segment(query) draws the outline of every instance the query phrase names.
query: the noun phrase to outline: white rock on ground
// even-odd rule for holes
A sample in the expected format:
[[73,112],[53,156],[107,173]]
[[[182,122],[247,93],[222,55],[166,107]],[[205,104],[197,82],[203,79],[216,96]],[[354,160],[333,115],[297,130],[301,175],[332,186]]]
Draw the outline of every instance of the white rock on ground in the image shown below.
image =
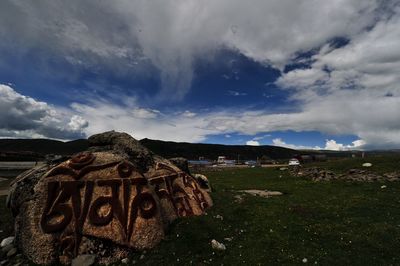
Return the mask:
[[222,216],[218,214],[218,215],[215,216],[216,220],[217,219],[223,220],[223,216]]
[[213,249],[218,250],[226,250],[226,246],[222,243],[219,242],[214,239],[211,241],[211,245]]
[[241,195],[235,195],[234,198],[235,198],[235,202],[238,203],[242,203],[244,199],[243,198]]
[[250,190],[242,190],[238,192],[242,192],[250,194],[254,196],[259,196],[267,198],[273,196],[279,196],[283,195],[283,193],[278,191],[259,190],[258,190],[254,189]]
[[2,240],[0,244],[0,247],[4,247],[13,243],[14,242],[14,238],[15,237],[12,236],[8,237]]
[[17,249],[14,247],[7,252],[7,257],[11,257],[17,254]]
[[73,259],[71,265],[72,266],[89,266],[94,265],[96,257],[95,255],[83,254],[85,255],[80,255]]
[[6,246],[2,248],[1,247],[1,251],[6,254],[7,253],[13,248],[15,247],[11,244]]
[[365,167],[371,167],[372,165],[372,163],[363,163],[362,166]]

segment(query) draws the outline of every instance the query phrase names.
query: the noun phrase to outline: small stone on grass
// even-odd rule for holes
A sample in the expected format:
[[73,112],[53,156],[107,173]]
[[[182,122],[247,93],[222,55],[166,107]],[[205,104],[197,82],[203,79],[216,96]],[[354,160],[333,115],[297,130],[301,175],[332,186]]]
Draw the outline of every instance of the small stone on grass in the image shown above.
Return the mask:
[[95,255],[83,254],[85,255],[80,255],[73,259],[71,265],[72,266],[90,266],[94,264],[95,262],[96,257]]
[[15,237],[12,236],[8,237],[2,240],[0,244],[0,247],[4,247],[13,243],[14,242],[14,238]]
[[226,246],[222,243],[219,242],[214,239],[211,241],[211,245],[213,249],[222,251],[225,250],[226,250]]
[[11,243],[10,245],[8,245],[2,248],[1,251],[6,254],[14,247]]
[[17,251],[18,250],[14,247],[7,252],[7,257],[11,257],[15,255],[16,255]]

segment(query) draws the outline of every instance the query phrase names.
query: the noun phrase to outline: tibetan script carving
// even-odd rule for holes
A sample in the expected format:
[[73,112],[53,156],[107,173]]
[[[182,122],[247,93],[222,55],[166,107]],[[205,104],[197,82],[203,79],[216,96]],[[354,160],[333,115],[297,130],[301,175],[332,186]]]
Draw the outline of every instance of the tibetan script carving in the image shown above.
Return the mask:
[[[163,223],[168,222],[176,217],[199,215],[208,207],[211,201],[208,195],[203,193],[195,179],[187,174],[163,163],[158,163],[154,169],[148,173],[142,174],[138,172],[130,162],[117,158],[113,160],[98,160],[95,153],[80,153],[67,162],[56,167],[47,173],[46,178],[47,193],[44,207],[40,220],[40,226],[42,231],[47,234],[52,234],[59,238],[59,244],[63,255],[73,257],[78,254],[82,237],[87,235],[105,238],[125,246],[139,248],[147,245],[143,239],[158,239],[163,236]],[[142,232],[153,235],[140,236],[142,228],[147,228]],[[163,222],[160,213],[170,218]],[[167,209],[171,209],[173,213],[168,213]],[[159,210],[165,206],[166,210]]]

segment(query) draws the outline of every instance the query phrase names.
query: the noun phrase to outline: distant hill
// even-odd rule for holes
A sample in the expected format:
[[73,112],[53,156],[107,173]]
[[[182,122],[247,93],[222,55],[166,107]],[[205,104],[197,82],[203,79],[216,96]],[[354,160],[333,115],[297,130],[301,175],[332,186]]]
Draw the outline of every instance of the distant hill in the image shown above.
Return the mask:
[[[155,140],[143,139],[139,141],[143,145],[155,153],[167,158],[176,157],[184,157],[188,159],[197,159],[201,157],[208,159],[216,160],[218,155],[223,155],[230,159],[237,159],[239,155],[240,160],[244,160],[255,159],[264,155],[272,159],[282,159],[289,158],[298,153],[298,151],[281,147],[271,146],[256,146],[234,145],[204,144],[181,143],[175,142]],[[14,158],[16,153],[24,156],[28,153],[32,158],[32,154],[42,158],[43,155],[50,154],[69,155],[88,149],[88,143],[86,139],[81,139],[67,142],[45,139],[0,139],[0,154],[13,154]]]
[[59,141],[55,140],[45,139],[0,139],[0,160],[18,160],[19,156],[19,160],[31,160],[31,158],[35,157],[39,160],[47,154],[69,155],[88,149],[88,143],[86,139],[82,139],[66,142]]
[[297,150],[274,146],[259,146],[237,145],[204,144],[195,144],[191,143],[163,141],[147,139],[141,139],[140,143],[155,153],[167,158],[176,157],[184,157],[188,159],[196,160],[200,157],[203,157],[207,159],[216,160],[218,156],[225,156],[229,159],[237,159],[239,155],[240,160],[248,160],[252,159],[254,160],[258,157],[266,156],[272,159],[284,159],[289,158],[299,153]]

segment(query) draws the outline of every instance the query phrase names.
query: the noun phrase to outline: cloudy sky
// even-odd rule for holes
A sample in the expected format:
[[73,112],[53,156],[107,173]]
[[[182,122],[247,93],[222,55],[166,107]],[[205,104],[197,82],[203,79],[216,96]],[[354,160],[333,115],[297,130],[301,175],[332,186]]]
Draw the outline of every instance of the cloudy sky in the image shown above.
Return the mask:
[[39,0],[35,1],[1,0],[0,6],[0,138],[49,138],[70,140],[113,129],[128,132],[137,139],[146,138],[192,142],[259,145],[276,145],[294,148],[330,150],[400,148],[400,0],[332,0],[328,1],[306,0],[204,0],[161,0],[77,1]]

